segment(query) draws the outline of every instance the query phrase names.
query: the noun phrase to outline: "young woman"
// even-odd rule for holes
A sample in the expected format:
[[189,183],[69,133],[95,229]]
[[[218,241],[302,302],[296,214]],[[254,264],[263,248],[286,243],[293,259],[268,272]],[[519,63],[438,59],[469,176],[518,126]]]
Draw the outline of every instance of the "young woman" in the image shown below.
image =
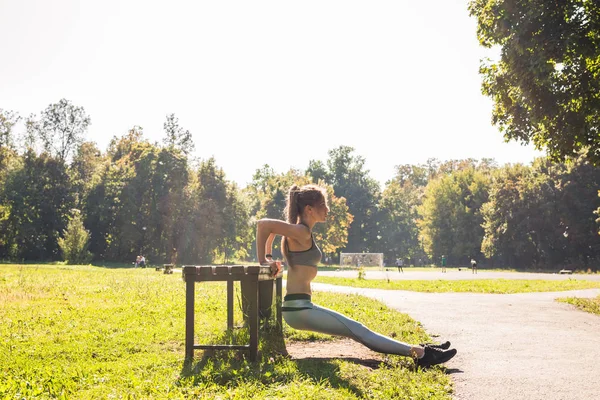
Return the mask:
[[312,331],[351,338],[377,352],[407,356],[415,358],[418,365],[423,367],[443,363],[451,359],[456,353],[455,349],[448,350],[450,342],[439,345],[412,345],[400,342],[372,331],[360,323],[334,311],[316,305],[311,302],[311,281],[317,276],[317,266],[321,259],[322,254],[312,234],[312,230],[316,223],[325,222],[329,211],[325,189],[315,185],[308,185],[301,187],[295,185],[290,188],[286,209],[287,221],[271,219],[262,219],[257,222],[257,254],[259,262],[263,265],[269,265],[274,274],[280,273],[281,263],[273,260],[271,254],[273,240],[277,234],[282,236],[282,250],[288,266],[286,289],[282,310],[285,321],[295,329]]

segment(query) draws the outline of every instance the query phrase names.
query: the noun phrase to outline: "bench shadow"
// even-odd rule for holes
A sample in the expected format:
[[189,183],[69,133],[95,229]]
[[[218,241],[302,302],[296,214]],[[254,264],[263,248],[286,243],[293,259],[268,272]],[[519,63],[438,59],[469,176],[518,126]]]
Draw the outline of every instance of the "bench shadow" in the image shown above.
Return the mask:
[[373,369],[380,368],[381,361],[375,360],[364,360],[356,358],[308,358],[304,359],[294,359],[299,371],[305,376],[310,378],[313,382],[317,383],[325,381],[333,388],[341,389],[345,389],[349,391],[359,398],[365,398],[365,394],[362,389],[353,384],[348,380],[340,377],[341,372],[340,368],[339,361],[346,361],[355,363]]
[[[369,359],[354,357],[319,357],[293,358],[288,354],[284,338],[276,329],[262,327],[260,348],[257,362],[249,362],[247,352],[220,350],[196,350],[196,354],[202,356],[191,361],[187,360],[183,363],[180,373],[179,381],[186,380],[186,384],[197,386],[205,383],[207,379],[219,385],[229,386],[243,376],[243,381],[255,380],[266,385],[277,384],[287,384],[295,378],[293,373],[277,373],[276,368],[276,360],[284,358],[294,363],[301,374],[316,383],[326,381],[334,388],[345,389],[362,399],[367,395],[358,387],[348,380],[341,377],[340,361],[350,362],[373,370],[390,366],[387,362],[376,359]],[[229,343],[244,344],[247,337],[243,334],[236,335],[235,332],[226,332],[212,338],[208,344]]]

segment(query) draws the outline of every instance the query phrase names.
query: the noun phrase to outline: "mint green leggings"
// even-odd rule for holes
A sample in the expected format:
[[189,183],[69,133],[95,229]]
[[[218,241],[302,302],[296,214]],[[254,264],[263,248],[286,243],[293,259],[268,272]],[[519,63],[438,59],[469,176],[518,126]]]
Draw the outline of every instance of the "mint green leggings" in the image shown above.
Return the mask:
[[315,305],[311,301],[311,296],[307,294],[291,294],[285,296],[282,308],[283,317],[288,325],[295,329],[311,331],[350,338],[377,352],[389,354],[396,354],[406,356],[411,356],[411,346],[388,337],[372,331],[362,324],[343,315],[332,310]]

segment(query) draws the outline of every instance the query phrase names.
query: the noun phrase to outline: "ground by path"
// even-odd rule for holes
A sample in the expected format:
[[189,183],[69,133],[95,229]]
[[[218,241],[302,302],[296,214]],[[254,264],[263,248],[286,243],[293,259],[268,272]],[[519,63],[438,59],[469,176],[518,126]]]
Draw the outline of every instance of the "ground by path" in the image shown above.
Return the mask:
[[600,399],[600,316],[576,310],[573,306],[555,301],[557,297],[594,297],[600,295],[600,289],[583,290],[564,292],[516,294],[503,295],[464,293],[427,293],[355,288],[313,283],[313,291],[330,291],[360,294],[377,299],[421,322],[429,334],[439,335],[439,340],[450,340],[459,351],[457,356],[446,365],[455,385],[455,398],[462,400],[512,399],[542,400],[579,400]]

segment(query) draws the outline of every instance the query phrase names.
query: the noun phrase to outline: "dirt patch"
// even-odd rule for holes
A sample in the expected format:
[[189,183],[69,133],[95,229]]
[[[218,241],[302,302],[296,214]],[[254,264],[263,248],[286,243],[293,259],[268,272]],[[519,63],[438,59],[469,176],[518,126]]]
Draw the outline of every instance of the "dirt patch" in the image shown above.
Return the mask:
[[304,360],[308,359],[319,360],[341,359],[363,365],[372,369],[377,369],[382,363],[387,364],[385,355],[372,351],[363,345],[350,339],[341,338],[333,341],[290,341],[286,343],[286,348],[289,358],[296,360]]

